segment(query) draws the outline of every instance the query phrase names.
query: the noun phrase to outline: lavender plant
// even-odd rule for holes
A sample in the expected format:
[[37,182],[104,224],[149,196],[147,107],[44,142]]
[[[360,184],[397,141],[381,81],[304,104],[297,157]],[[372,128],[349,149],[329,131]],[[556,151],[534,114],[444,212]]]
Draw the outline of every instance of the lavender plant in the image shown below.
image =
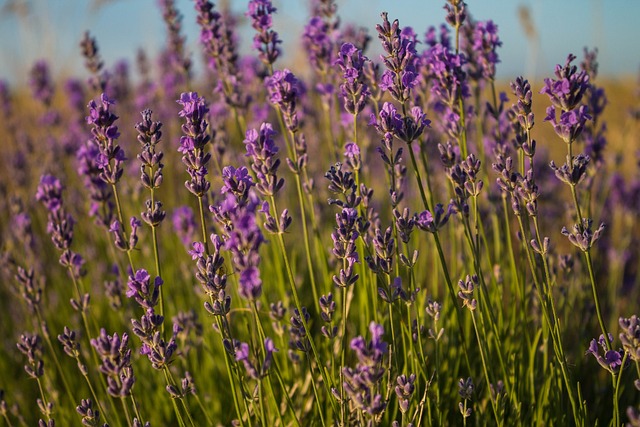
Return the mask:
[[[585,49],[582,61],[571,54],[544,82],[518,77],[509,83],[497,75],[503,38],[495,21],[473,19],[473,7],[460,0],[445,1],[440,26],[411,29],[384,11],[375,30],[381,55],[371,53],[368,33],[343,20],[334,0],[312,0],[299,38],[305,64],[294,61],[274,1],[250,0],[242,17],[230,3],[194,0],[195,19],[189,23],[182,3],[166,0],[157,3],[167,36],[160,55],[140,49],[136,68],[101,57],[97,37],[84,33],[79,49],[90,77],[57,78],[58,63],[39,61],[28,67],[29,91],[0,80],[0,132],[4,151],[0,173],[0,337],[0,425],[174,426],[281,426],[596,425],[638,425],[640,418],[639,217],[640,163],[623,169],[637,126],[637,113],[622,124],[621,101],[598,69],[597,51]],[[250,27],[251,50],[243,50],[244,27]],[[199,32],[198,40],[187,39],[191,26]]]

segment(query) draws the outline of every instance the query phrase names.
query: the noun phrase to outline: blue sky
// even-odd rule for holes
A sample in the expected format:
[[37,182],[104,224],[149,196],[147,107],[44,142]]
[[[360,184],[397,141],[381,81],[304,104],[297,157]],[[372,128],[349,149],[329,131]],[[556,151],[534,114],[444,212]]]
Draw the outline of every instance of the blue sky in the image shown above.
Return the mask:
[[[468,9],[477,20],[493,19],[498,25],[503,45],[499,53],[503,63],[498,66],[499,77],[508,78],[523,74],[530,78],[551,75],[555,63],[562,63],[569,52],[581,56],[583,47],[599,47],[600,73],[608,76],[636,75],[640,69],[640,25],[637,21],[640,16],[640,0],[467,0]],[[19,83],[25,81],[25,69],[37,59],[46,58],[52,63],[54,75],[62,75],[83,72],[78,43],[87,28],[96,37],[104,59],[108,65],[122,58],[132,60],[138,47],[143,47],[153,54],[161,47],[165,37],[162,19],[155,0],[0,0],[0,77]],[[380,11],[387,11],[391,19],[398,18],[402,26],[411,26],[421,35],[429,25],[437,25],[444,21],[443,1],[420,0],[336,0],[343,22],[353,22],[369,28],[373,47],[377,48],[374,25],[380,20]],[[279,11],[273,25],[285,40],[285,52],[295,51],[302,28],[308,16],[307,0],[273,0]],[[198,32],[192,0],[177,0],[177,5],[183,14],[185,33],[192,53],[199,60],[197,41]],[[535,43],[526,37],[518,15],[521,6],[529,11],[537,34]],[[30,11],[26,17],[19,18],[10,5],[27,3]],[[246,7],[247,0],[231,0],[232,10],[242,13]],[[247,50],[252,32],[246,29],[240,34]],[[375,48],[368,55],[375,56]]]

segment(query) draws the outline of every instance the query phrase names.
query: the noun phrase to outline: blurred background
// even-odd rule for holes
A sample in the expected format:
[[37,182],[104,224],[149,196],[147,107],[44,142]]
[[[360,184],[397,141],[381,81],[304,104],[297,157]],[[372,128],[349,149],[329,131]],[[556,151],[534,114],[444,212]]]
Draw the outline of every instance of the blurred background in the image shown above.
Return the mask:
[[[599,48],[600,77],[619,80],[635,80],[640,68],[640,26],[637,21],[640,16],[640,1],[602,0],[468,0],[468,10],[476,20],[492,19],[497,23],[503,46],[499,52],[502,62],[498,68],[498,77],[502,79],[523,75],[533,81],[551,74],[556,63],[563,63],[568,53],[573,53],[580,58],[584,47]],[[0,77],[14,84],[27,83],[27,69],[38,59],[48,59],[55,77],[85,74],[78,44],[87,29],[96,38],[107,68],[122,58],[134,63],[137,49],[142,48],[152,57],[161,49],[165,39],[164,23],[156,0],[0,0]],[[380,22],[380,11],[388,11],[390,19],[399,19],[402,26],[411,26],[421,38],[428,26],[444,22],[443,0],[337,0],[338,11],[344,22],[366,27],[373,38],[368,55],[376,58],[378,45],[375,35],[375,24]],[[302,0],[273,0],[278,10],[273,24],[283,39],[284,61],[292,66],[299,58],[302,28],[309,18],[309,2]],[[183,29],[197,71],[202,68],[193,0],[177,0],[176,4],[183,16]],[[248,2],[244,0],[217,1],[217,7],[227,7],[242,19]],[[242,52],[248,52],[253,33],[246,20],[239,19]]]

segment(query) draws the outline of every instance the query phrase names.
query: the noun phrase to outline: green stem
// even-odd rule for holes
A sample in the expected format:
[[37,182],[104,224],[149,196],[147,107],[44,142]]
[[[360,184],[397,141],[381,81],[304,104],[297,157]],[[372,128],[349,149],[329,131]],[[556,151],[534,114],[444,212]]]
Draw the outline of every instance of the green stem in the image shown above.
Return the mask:
[[480,353],[483,370],[487,384],[487,389],[489,389],[490,398],[492,409],[493,414],[495,419],[498,426],[502,425],[501,421],[498,416],[497,411],[496,404],[495,400],[491,394],[489,385],[491,384],[490,378],[489,376],[485,358],[485,351],[483,347],[481,338],[478,329],[474,311],[471,312],[472,321]]
[[[303,325],[313,353],[314,358],[323,379],[323,384],[328,395],[331,395],[331,384],[327,376],[323,365],[322,365],[306,319],[303,313],[294,278],[292,269],[287,256],[283,235],[282,233],[277,233],[278,239],[286,270],[295,305],[300,315],[300,319]],[[330,400],[334,414],[337,414],[334,401]]]
[[609,340],[609,335],[607,331],[601,310],[599,298],[598,298],[596,281],[594,272],[592,258],[591,259],[590,249],[584,252],[589,273],[590,280],[598,321],[603,334],[607,349],[608,350],[612,350],[611,344]]
[[200,219],[201,226],[201,230],[203,242],[205,248],[205,252],[208,256],[209,252],[208,240],[207,236],[206,223],[204,212],[204,205],[202,196],[198,196],[198,203]]

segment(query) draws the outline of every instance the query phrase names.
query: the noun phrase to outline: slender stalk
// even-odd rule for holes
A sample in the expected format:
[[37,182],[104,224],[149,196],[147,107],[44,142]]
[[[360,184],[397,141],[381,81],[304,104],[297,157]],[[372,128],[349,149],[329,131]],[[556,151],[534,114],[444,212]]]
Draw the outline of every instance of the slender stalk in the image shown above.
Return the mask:
[[[480,335],[478,329],[474,311],[471,311],[471,316],[474,329],[480,353],[483,370],[487,384],[487,388],[488,390],[491,383],[489,375],[485,358],[485,352]],[[490,392],[490,398],[492,410],[495,419],[498,426],[502,426],[502,423],[498,416],[497,411],[496,404],[495,400]]]
[[619,399],[618,399],[621,380],[623,370],[627,361],[629,353],[625,351],[621,364],[620,369],[617,374],[612,374],[612,380],[614,388],[613,399],[614,412],[613,415],[613,426],[620,426],[620,420]]
[[609,340],[609,336],[603,317],[601,310],[600,303],[597,292],[597,287],[596,282],[590,250],[586,250],[588,251],[584,251],[586,262],[588,268],[592,292],[596,310],[598,321],[604,337],[607,349],[608,350],[612,350],[611,344]]
[[[114,199],[116,204],[116,209],[118,217],[120,223],[123,228],[125,236],[127,235],[126,229],[127,229],[124,219],[122,207],[116,185],[112,183],[112,190],[114,195]],[[128,261],[132,271],[135,272],[135,270],[131,254],[132,249],[127,246],[126,254],[127,254]]]
[[[303,314],[302,308],[298,294],[292,269],[287,256],[283,235],[282,233],[277,233],[278,240],[285,265],[295,305],[300,314],[300,318],[308,338],[317,365],[323,379],[323,384],[328,395],[331,395],[331,386],[332,384],[327,376],[323,365],[322,365],[308,325],[305,317]],[[330,400],[334,414],[337,414],[334,401]]]
[[207,234],[206,223],[204,212],[204,205],[202,196],[198,196],[198,203],[200,219],[201,226],[201,230],[203,242],[205,248],[205,252],[208,256],[209,250]]
[[[471,365],[469,361],[464,332],[462,328],[462,317],[460,311],[460,309],[456,303],[456,298],[451,278],[448,270],[446,261],[438,235],[437,231],[433,234],[441,265],[451,300],[455,308],[459,334],[467,367],[468,367],[471,372]],[[412,147],[409,147],[408,151],[409,151],[412,164],[422,200],[425,209],[430,211],[429,203],[427,200],[420,173]]]

